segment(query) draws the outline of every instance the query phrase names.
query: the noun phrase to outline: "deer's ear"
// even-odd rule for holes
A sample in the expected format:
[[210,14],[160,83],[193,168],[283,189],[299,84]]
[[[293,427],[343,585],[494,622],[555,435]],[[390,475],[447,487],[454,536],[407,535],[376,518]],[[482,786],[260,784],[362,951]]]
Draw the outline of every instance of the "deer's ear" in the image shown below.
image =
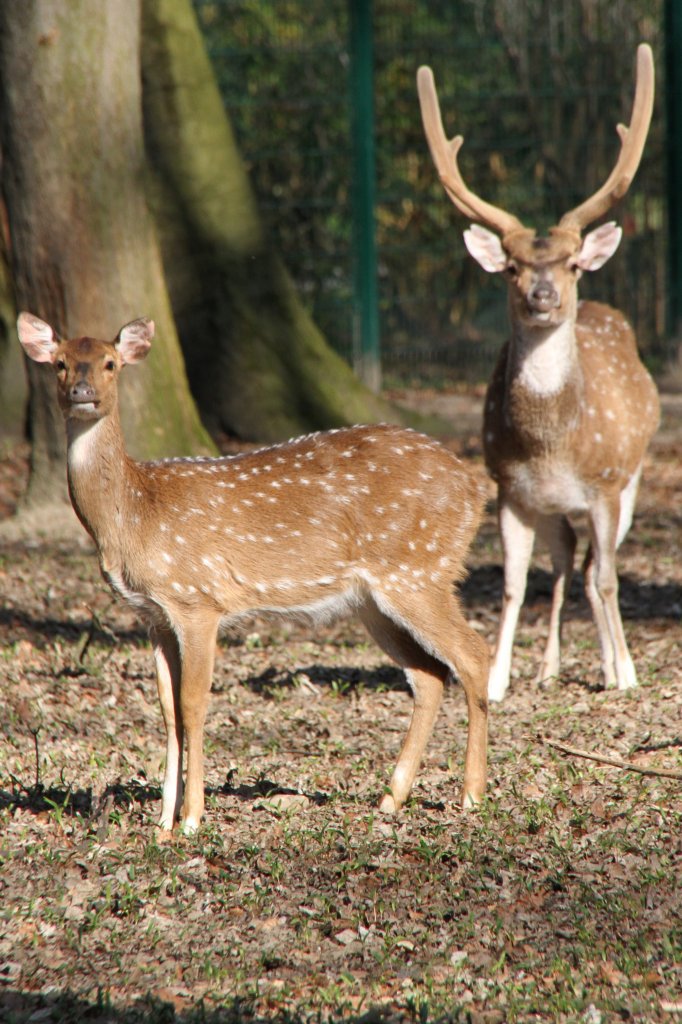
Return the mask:
[[581,248],[574,261],[576,266],[585,271],[593,271],[602,267],[615,252],[620,242],[622,235],[622,229],[613,221],[600,226],[585,236]]
[[154,333],[154,322],[147,318],[139,318],[125,325],[120,331],[116,340],[116,346],[124,364],[135,363],[145,358],[149,351]]
[[465,244],[469,252],[486,272],[501,272],[506,268],[508,259],[501,242],[497,235],[479,225],[473,224],[464,234]]
[[52,362],[54,354],[59,346],[59,343],[52,328],[44,321],[28,312],[20,312],[17,322],[18,336],[24,350],[29,357],[37,362]]

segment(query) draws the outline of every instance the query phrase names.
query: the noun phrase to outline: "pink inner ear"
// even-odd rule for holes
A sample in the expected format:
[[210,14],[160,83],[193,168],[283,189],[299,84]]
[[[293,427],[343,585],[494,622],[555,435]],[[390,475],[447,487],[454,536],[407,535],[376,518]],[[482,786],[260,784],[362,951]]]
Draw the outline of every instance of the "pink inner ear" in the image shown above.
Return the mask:
[[464,232],[464,240],[468,251],[484,270],[491,273],[500,272],[504,270],[507,264],[507,256],[498,237],[493,233],[475,223],[471,228]]
[[117,347],[124,364],[133,364],[145,358],[148,353],[151,346],[149,341],[143,338],[128,337],[120,340]]
[[116,345],[124,364],[136,363],[146,357],[151,346],[151,339],[154,334],[154,322],[145,318],[134,321],[124,326],[119,333]]
[[609,222],[597,228],[585,236],[575,264],[581,269],[587,271],[593,271],[602,267],[616,250],[621,240],[622,230],[615,222]]
[[19,315],[17,326],[19,339],[27,355],[36,362],[51,362],[54,354],[58,347],[58,343],[55,338],[53,330],[48,324],[29,313],[23,312]]

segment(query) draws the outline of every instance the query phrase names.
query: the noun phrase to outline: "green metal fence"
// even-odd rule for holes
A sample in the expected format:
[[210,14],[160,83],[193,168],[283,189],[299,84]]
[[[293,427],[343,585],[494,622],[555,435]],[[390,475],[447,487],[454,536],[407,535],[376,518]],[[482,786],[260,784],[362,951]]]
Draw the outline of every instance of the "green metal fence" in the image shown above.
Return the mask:
[[465,135],[460,163],[471,188],[543,230],[605,179],[618,151],[615,123],[628,118],[633,94],[636,44],[644,39],[654,46],[660,92],[642,166],[627,199],[613,214],[624,227],[623,245],[608,265],[581,283],[581,294],[611,301],[631,317],[648,361],[660,365],[671,351],[666,322],[668,292],[663,0],[304,0],[194,0],[221,89],[271,234],[320,328],[338,350],[377,384],[374,347],[379,341],[384,381],[485,379],[506,330],[504,283],[483,273],[465,253],[461,231],[467,226],[438,184],[423,135],[415,86],[416,67],[428,62],[434,69],[448,133]]

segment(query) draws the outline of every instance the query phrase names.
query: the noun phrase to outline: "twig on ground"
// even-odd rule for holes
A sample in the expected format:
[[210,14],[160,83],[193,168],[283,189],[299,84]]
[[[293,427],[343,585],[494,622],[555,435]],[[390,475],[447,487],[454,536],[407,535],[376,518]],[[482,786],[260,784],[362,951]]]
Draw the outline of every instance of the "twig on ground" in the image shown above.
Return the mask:
[[682,747],[682,737],[676,737],[672,739],[652,743],[648,742],[650,738],[650,734],[648,734],[644,741],[632,749],[632,753],[641,752],[649,753],[669,749],[673,747]]
[[558,742],[546,739],[544,742],[551,747],[569,755],[589,759],[599,763],[649,776],[655,776],[674,779],[682,781],[682,772],[671,769],[659,769],[639,766],[627,761],[612,757],[596,754],[568,746]]

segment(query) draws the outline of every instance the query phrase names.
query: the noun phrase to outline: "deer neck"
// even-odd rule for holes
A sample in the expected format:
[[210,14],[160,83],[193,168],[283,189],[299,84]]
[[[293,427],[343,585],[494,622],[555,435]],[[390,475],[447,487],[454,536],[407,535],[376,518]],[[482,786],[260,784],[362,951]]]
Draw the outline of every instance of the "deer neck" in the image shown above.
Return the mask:
[[554,448],[578,420],[582,401],[583,381],[578,354],[574,319],[568,318],[557,326],[515,327],[510,344],[506,383],[507,417],[516,431],[531,448]]
[[120,550],[126,531],[126,506],[134,481],[136,464],[126,454],[117,408],[99,420],[89,421],[67,419],[67,474],[70,497],[76,514],[99,548],[103,563],[117,561],[116,552]]
[[509,371],[513,379],[535,396],[550,400],[573,382],[578,365],[577,345],[575,333],[575,321],[571,317],[558,325],[530,327],[523,325],[515,325],[512,336]]

